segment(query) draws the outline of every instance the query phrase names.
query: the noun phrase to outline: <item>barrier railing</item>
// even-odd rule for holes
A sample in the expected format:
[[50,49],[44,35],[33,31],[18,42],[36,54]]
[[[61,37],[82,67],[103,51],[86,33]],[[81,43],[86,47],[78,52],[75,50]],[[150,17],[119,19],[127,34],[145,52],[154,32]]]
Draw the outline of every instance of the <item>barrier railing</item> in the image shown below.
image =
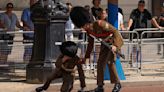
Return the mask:
[[[138,48],[137,54],[137,58],[140,64],[139,65],[140,65],[139,68],[140,70],[141,68],[142,58],[142,54],[141,51],[142,53],[141,46],[143,43],[141,43],[143,38],[147,37],[148,38],[149,37],[148,34],[145,36],[145,32],[151,31],[155,31],[153,32],[155,33],[160,30],[164,30],[163,29],[155,28],[137,28],[139,29],[135,29],[132,31],[138,32],[139,36],[138,34],[139,39]],[[153,39],[155,39],[154,37]],[[136,65],[138,66],[138,64]]]
[[[84,53],[85,51],[84,50],[86,49],[84,45],[88,44],[86,36],[86,32],[85,31],[81,31],[81,29],[76,29],[72,30],[70,29],[66,29],[66,33],[69,32],[73,32],[73,34],[77,34],[82,33],[82,37],[83,39],[78,40],[76,36],[75,39],[73,41],[78,43],[81,44],[82,44],[82,57],[84,57]],[[133,45],[138,43],[138,33],[137,32],[129,31],[120,31],[122,35],[123,34],[136,34],[137,35],[137,39],[135,39],[137,41],[134,41],[134,39],[133,38],[131,42],[129,42],[129,39],[126,39],[124,40],[126,45],[132,45],[133,43]],[[0,32],[0,34],[16,34],[14,35],[18,34],[31,33],[35,33],[32,31],[23,31],[19,30],[21,31],[6,32]],[[27,45],[31,46],[34,44],[31,43],[27,43],[29,44],[12,44],[7,46],[16,46],[14,47],[19,46],[23,46]],[[14,42],[21,42],[24,40],[20,39],[16,39],[18,40],[14,40]],[[96,39],[95,41],[95,45],[99,45],[100,44]],[[98,58],[95,56],[93,57],[96,57],[92,60],[97,60],[95,58]],[[127,58],[131,57],[130,56],[129,53]],[[3,42],[3,40],[0,40],[0,42]],[[95,51],[95,46],[94,48],[94,53]],[[97,61],[93,61],[95,62]]]
[[[146,31],[142,32],[141,37],[140,44],[141,56],[142,56],[140,60],[140,65],[141,71],[143,66],[143,65],[150,64],[154,64],[151,68],[150,67],[146,69],[152,69],[153,69],[153,66],[155,66],[155,64],[157,65],[154,69],[158,69],[163,67],[164,65],[161,67],[162,64],[160,63],[164,63],[164,46],[163,43],[164,45],[164,31],[159,31],[159,29],[149,29],[152,31]],[[160,54],[162,55],[158,55],[158,50],[160,45],[163,45],[163,48],[161,51],[163,50],[163,52]],[[148,34],[156,34],[157,37],[153,37],[155,36],[145,38],[145,37],[143,36]],[[147,51],[147,54],[143,54],[146,52]],[[147,50],[148,48],[150,50]],[[143,69],[145,69],[144,67]]]
[[[125,61],[125,63],[123,63],[124,69],[126,68],[127,69],[131,69],[129,70],[133,69],[138,70],[139,66],[138,68],[138,60],[136,55],[134,54],[138,53],[139,49],[138,47],[139,41],[139,36],[138,32],[134,31],[120,31],[120,32],[124,38],[125,35],[124,42],[124,44],[121,51],[122,51],[123,54],[125,54],[125,60],[122,59],[121,61]],[[135,47],[136,47],[136,50],[132,49]]]
[[[160,44],[164,44],[163,38],[149,38],[147,39],[143,38],[145,34],[154,33],[160,33],[160,32],[164,33],[164,31],[148,31],[149,30],[160,30],[156,28],[150,29],[136,29],[133,31],[120,31],[121,34],[128,34],[126,38],[124,40],[124,46],[122,48],[122,53],[126,54],[125,55],[125,60],[120,60],[124,63],[123,67],[125,67],[127,69],[133,69],[131,68],[138,69],[142,69],[143,60],[144,61],[142,57],[143,57],[143,53],[146,53],[142,51],[144,50],[143,46],[146,45],[151,45],[149,44],[155,45]],[[88,44],[87,39],[86,32],[81,30],[82,29],[76,29],[72,30],[70,29],[66,29],[66,33],[69,32],[73,32],[74,35],[76,35],[74,39],[72,41],[76,42],[77,43],[81,44],[81,52],[80,52],[82,57],[84,57],[85,52],[86,48],[86,46],[84,45]],[[22,36],[21,34],[28,33],[35,33],[32,31],[23,31],[19,30],[19,31],[8,32],[4,32],[0,31],[0,34],[13,34],[18,35],[20,34],[20,38],[16,39],[14,39],[14,43],[17,43],[15,44],[11,44],[7,46],[12,46],[14,48],[18,48],[14,50],[11,51],[14,52],[15,50],[19,51],[20,47],[22,48],[21,50],[22,50],[19,55],[21,55],[21,58],[23,58],[23,49],[25,46],[31,46],[34,44],[30,43],[26,44],[22,43],[23,41]],[[95,39],[95,43],[92,55],[92,60],[94,65],[96,65],[98,55],[96,54],[100,52],[95,51],[97,50],[97,45],[100,45],[100,42],[96,40]],[[82,39],[78,39],[77,35],[80,33],[82,33]],[[137,31],[145,31],[141,33],[141,40]],[[136,60],[136,66],[133,66],[134,60]],[[6,42],[7,41],[0,40],[0,43]],[[133,52],[133,47],[136,47],[136,50],[134,51]],[[20,60],[16,60],[15,58],[15,61],[23,61],[23,59]],[[13,57],[11,54],[12,58],[10,59],[14,58],[14,54]],[[133,56],[133,54],[136,54],[136,53],[138,54]],[[146,31],[143,30],[148,30]],[[20,59],[20,57],[18,58]],[[133,37],[134,36],[136,37]],[[157,41],[159,42],[156,42]],[[18,44],[19,43],[21,44]],[[96,66],[95,67],[96,69]]]

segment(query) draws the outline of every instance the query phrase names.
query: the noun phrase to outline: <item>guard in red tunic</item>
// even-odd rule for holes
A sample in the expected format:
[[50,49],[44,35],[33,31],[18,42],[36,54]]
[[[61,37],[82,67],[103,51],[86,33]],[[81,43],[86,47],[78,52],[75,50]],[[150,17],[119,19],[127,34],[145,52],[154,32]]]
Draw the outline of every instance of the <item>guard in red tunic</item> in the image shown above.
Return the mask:
[[[121,86],[119,78],[116,70],[115,63],[116,58],[116,54],[115,52],[120,50],[122,45],[123,45],[123,41],[122,37],[118,31],[110,24],[105,21],[101,20],[94,21],[96,22],[91,21],[91,19],[89,15],[89,12],[82,7],[81,7],[78,6],[73,8],[70,14],[71,18],[71,19],[76,26],[83,29],[87,32],[87,34],[94,36],[98,38],[100,38],[111,46],[112,49],[109,49],[106,45],[102,44],[101,45],[99,57],[97,64],[97,83],[98,87],[93,91],[98,92],[104,92],[103,86],[104,84],[104,73],[106,64],[108,64],[109,69],[110,73],[111,83],[114,83],[115,85],[112,92],[119,92],[121,88]],[[91,42],[90,40],[89,42]],[[90,47],[92,47],[91,45]]]

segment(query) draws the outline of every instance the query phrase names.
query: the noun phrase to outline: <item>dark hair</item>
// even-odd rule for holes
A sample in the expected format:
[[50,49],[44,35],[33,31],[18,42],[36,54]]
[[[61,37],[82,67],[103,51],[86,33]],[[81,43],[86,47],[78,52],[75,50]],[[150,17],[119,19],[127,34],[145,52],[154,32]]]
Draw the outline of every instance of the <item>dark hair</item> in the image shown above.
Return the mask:
[[68,5],[72,6],[72,4],[70,3],[66,3],[66,5]]
[[60,47],[60,50],[62,54],[70,57],[75,57],[77,53],[78,48],[76,44],[77,43],[75,43],[71,41],[66,41],[65,43],[64,41]]
[[138,4],[143,3],[141,4],[145,4],[145,1],[144,0],[140,0],[138,3]]
[[7,3],[6,6],[6,8],[11,7],[9,8],[14,8],[14,7],[13,3]]
[[[94,5],[96,0],[92,0],[92,4]],[[98,0],[100,1],[102,0]]]
[[84,8],[89,11],[90,11],[90,6],[89,5],[85,5]]
[[118,8],[118,12],[122,14],[123,16],[123,10],[120,8]]
[[70,15],[72,21],[75,25],[76,26],[79,28],[80,28],[86,24],[87,23],[91,23],[92,21],[92,19],[90,15],[92,15],[88,12],[90,11],[88,11],[84,8],[80,6],[77,6],[75,7],[71,10]]
[[100,9],[98,15],[98,19],[101,19],[101,14],[104,12],[102,11],[107,11],[101,8]]

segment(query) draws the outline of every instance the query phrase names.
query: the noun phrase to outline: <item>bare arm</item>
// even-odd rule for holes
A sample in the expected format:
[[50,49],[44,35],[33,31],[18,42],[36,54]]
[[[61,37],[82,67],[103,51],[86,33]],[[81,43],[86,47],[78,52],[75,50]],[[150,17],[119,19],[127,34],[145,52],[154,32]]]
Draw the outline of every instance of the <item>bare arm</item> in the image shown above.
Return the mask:
[[25,21],[22,20],[23,24],[23,26],[30,28]]
[[5,26],[1,21],[0,19],[0,28],[5,28]]
[[120,24],[121,30],[125,30],[124,24]]
[[21,26],[19,21],[17,19],[16,25],[18,28],[23,29],[23,26]]
[[154,19],[153,17],[151,21],[154,26],[158,28],[161,28],[158,24],[156,20],[155,21],[155,17]]
[[130,30],[130,26],[131,27],[133,23],[133,19],[129,19],[127,30]]
[[22,19],[24,31],[34,31],[32,30],[31,30],[29,25],[23,20]]

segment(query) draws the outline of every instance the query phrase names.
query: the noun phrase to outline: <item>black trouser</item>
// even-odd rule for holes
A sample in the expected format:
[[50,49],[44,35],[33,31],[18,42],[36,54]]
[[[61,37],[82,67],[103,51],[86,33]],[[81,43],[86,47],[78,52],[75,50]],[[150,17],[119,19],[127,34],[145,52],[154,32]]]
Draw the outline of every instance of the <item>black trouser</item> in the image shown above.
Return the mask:
[[8,34],[0,34],[0,40],[8,40],[7,44],[8,43],[9,44],[13,44],[14,35]]
[[23,34],[23,43],[32,43],[34,38],[35,37],[26,36],[28,35]]

